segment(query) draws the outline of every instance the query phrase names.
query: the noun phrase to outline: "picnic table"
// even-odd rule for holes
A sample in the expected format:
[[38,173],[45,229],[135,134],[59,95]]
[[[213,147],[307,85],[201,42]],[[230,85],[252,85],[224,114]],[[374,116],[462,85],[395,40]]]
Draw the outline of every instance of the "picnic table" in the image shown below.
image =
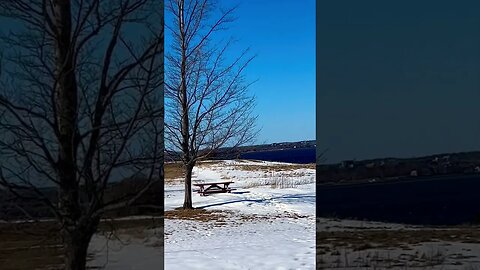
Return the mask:
[[223,181],[221,182],[214,182],[204,183],[206,182],[193,183],[193,185],[199,187],[198,194],[199,192],[201,196],[206,196],[211,193],[229,193],[233,190],[236,190],[228,186],[234,181]]

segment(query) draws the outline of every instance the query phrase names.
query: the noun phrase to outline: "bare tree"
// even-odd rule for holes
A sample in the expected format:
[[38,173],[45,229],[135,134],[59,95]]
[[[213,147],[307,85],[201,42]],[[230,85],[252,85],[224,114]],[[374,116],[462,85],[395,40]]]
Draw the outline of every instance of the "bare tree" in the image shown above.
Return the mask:
[[[0,5],[0,19],[11,26],[10,32],[2,35],[3,58],[0,89],[0,187],[24,199],[39,200],[48,206],[59,225],[65,252],[65,269],[85,269],[88,245],[104,213],[130,206],[154,184],[162,181],[163,151],[163,0],[1,0]],[[110,200],[104,196],[109,184],[126,176],[143,176],[141,186],[128,194]],[[45,195],[43,187],[54,186],[58,194],[57,198]]]
[[170,0],[167,4],[167,9],[172,18],[171,24],[166,23],[166,27],[171,32],[172,42],[170,52],[166,54],[166,100],[165,137],[170,150],[180,152],[185,174],[185,197],[183,209],[192,209],[192,171],[197,161],[206,158],[215,151],[223,147],[237,147],[252,141],[256,134],[254,123],[257,117],[253,115],[254,97],[247,92],[249,84],[245,82],[243,74],[253,57],[248,56],[249,49],[240,52],[235,58],[227,53],[232,44],[232,40],[215,42],[213,36],[226,29],[230,23],[234,21],[233,15],[237,7],[225,10],[221,9],[214,0]]

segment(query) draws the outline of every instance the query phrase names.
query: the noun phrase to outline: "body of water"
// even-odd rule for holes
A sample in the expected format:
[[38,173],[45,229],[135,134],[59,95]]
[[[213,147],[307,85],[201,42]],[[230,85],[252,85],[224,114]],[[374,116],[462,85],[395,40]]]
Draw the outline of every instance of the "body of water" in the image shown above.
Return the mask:
[[458,175],[456,176],[441,176],[407,180],[403,182],[356,184],[341,186],[317,186],[317,216],[361,219],[390,222],[425,225],[455,225],[467,223],[477,223],[480,219],[480,175]]
[[294,149],[276,150],[268,151],[264,151],[245,153],[240,155],[240,158],[245,159],[251,159],[267,161],[285,162],[292,163],[299,163],[303,164],[310,163],[316,163],[316,148],[296,148]]

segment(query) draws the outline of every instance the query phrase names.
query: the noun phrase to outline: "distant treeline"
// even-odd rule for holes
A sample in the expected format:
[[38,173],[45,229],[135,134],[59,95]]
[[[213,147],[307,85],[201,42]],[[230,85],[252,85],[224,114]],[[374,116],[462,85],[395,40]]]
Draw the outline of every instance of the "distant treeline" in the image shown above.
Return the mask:
[[[219,149],[209,155],[208,159],[214,160],[227,159],[239,159],[242,154],[257,152],[269,151],[278,150],[295,149],[300,148],[316,148],[316,140],[306,140],[308,141],[290,142],[285,142],[277,143],[246,146],[234,147],[236,148],[227,147]],[[166,160],[175,161],[180,160],[181,156],[180,152],[166,152]],[[208,151],[208,148],[202,152]]]
[[463,152],[461,153],[450,153],[411,158],[392,158],[374,159],[358,161],[352,160],[347,160],[337,164],[321,165],[317,165],[317,182],[332,182],[349,181],[371,179],[384,179],[402,177],[429,176],[436,175],[480,173],[480,152]]
[[[50,210],[48,206],[36,195],[34,191],[26,191],[20,196],[15,196],[6,190],[0,190],[0,220],[18,220],[48,218],[53,218],[54,214]],[[163,192],[164,188],[163,183],[158,182],[154,185],[133,204],[132,206],[122,210],[111,211],[106,214],[106,217],[121,217],[135,215],[151,215],[160,213],[163,208]],[[145,184],[146,179],[136,178],[127,178],[120,182],[110,184],[107,188],[104,198],[105,201],[113,201],[121,199],[133,197]],[[41,188],[42,193],[53,203],[57,202],[57,196],[56,188]],[[86,194],[81,195],[86,197]]]

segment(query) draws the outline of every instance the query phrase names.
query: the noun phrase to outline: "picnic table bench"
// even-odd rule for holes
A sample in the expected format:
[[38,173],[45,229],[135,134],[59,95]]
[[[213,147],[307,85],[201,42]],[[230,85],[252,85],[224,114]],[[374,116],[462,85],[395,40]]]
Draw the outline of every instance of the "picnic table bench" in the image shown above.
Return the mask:
[[206,183],[202,182],[198,183],[193,183],[193,185],[199,187],[198,194],[199,192],[201,196],[207,196],[208,194],[215,193],[229,193],[233,190],[236,190],[228,186],[234,181],[224,181],[222,182],[212,182]]

